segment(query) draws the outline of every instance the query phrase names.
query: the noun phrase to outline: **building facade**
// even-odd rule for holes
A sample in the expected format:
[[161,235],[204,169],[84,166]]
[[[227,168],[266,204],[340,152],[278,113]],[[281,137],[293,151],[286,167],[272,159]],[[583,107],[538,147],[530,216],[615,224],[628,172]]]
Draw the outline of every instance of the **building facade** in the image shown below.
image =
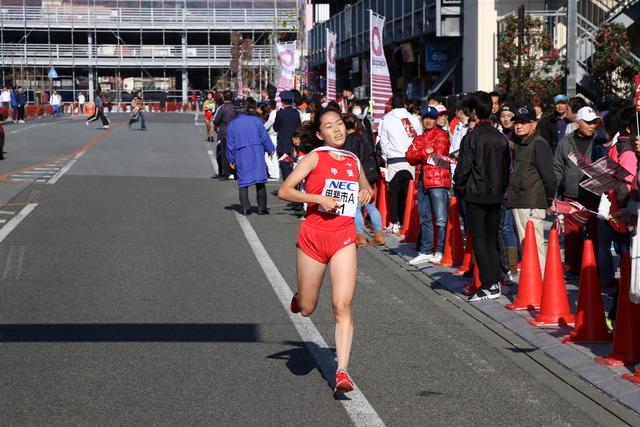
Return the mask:
[[2,0],[0,18],[0,50],[3,84],[26,86],[35,98],[41,90],[57,88],[66,100],[74,99],[80,90],[92,97],[95,88],[108,89],[118,93],[134,87],[149,90],[169,90],[177,100],[187,101],[188,89],[236,89],[239,81],[257,91],[266,81],[273,81],[277,60],[274,47],[275,40],[295,39],[299,26],[299,0],[81,0]]
[[640,32],[640,0],[388,0],[363,0],[347,2],[328,0],[313,0],[316,15],[314,27],[309,33],[309,65],[318,77],[317,84],[321,86],[326,64],[325,58],[326,28],[337,34],[337,58],[338,89],[345,86],[355,87],[364,96],[368,95],[369,28],[368,9],[387,17],[383,38],[394,89],[404,91],[409,97],[420,98],[433,92],[456,93],[480,90],[491,91],[497,88],[497,45],[499,40],[501,24],[507,16],[514,14],[520,6],[524,6],[526,14],[544,20],[546,29],[552,33],[555,47],[566,55],[568,34],[567,5],[572,1],[577,12],[576,39],[577,46],[575,80],[580,87],[588,91],[589,82],[588,67],[589,59],[593,52],[593,36],[597,27],[606,22],[619,22],[627,27],[635,62],[640,65],[640,38],[636,37]]

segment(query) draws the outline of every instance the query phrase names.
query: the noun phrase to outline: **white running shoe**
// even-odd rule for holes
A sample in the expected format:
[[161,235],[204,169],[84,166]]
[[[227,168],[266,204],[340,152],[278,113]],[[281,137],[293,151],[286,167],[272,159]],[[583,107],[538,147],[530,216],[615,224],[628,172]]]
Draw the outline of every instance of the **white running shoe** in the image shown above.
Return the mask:
[[411,265],[415,265],[427,262],[429,262],[433,259],[433,255],[431,254],[427,254],[419,253],[416,257],[410,260],[409,263]]
[[431,258],[429,261],[432,263],[436,264],[441,262],[442,260],[443,254],[439,252],[436,252]]
[[109,129],[109,125],[105,125],[104,124],[103,129]]
[[85,123],[87,127],[89,126],[89,122],[87,120]]

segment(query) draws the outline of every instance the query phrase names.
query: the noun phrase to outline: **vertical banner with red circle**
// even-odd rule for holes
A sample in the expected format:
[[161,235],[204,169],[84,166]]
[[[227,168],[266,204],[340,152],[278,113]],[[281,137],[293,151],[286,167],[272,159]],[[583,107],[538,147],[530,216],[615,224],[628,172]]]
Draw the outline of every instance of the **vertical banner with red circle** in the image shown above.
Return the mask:
[[385,106],[392,95],[392,91],[389,72],[383,46],[383,33],[385,17],[377,14],[370,10],[370,66],[371,88],[371,99],[373,102],[373,113],[374,125],[376,129],[380,121],[384,116]]
[[336,34],[327,29],[326,34],[327,45],[326,50],[326,57],[327,69],[326,73],[327,79],[327,101],[331,101],[336,100],[337,93],[336,80],[337,82],[336,71],[336,54],[337,38]]
[[296,48],[296,41],[281,43],[276,43],[279,61],[281,66],[281,72],[277,87],[276,103],[280,104],[280,92],[293,89],[294,85],[295,68]]

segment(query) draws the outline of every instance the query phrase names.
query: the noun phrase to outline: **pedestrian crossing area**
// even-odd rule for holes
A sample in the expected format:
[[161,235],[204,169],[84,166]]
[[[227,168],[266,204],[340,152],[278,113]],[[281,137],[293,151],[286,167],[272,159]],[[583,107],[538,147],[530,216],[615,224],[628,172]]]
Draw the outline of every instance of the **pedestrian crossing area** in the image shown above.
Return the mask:
[[44,184],[48,183],[56,178],[57,175],[61,174],[64,168],[72,159],[72,157],[61,159],[52,162],[16,172],[7,177],[9,181],[18,182],[26,182]]

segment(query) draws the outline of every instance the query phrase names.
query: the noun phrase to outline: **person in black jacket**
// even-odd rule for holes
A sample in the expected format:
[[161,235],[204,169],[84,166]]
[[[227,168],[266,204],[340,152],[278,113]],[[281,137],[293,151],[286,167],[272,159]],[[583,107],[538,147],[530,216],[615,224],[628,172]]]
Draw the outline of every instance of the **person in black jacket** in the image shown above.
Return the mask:
[[492,99],[488,93],[480,91],[471,94],[468,99],[471,118],[476,124],[473,130],[465,135],[461,143],[460,154],[454,177],[454,189],[462,196],[467,214],[467,224],[473,240],[474,255],[479,269],[482,285],[476,294],[471,297],[469,301],[475,301],[498,298],[501,294],[500,283],[500,256],[498,246],[498,235],[501,212],[501,204],[508,185],[510,157],[507,141],[501,133],[491,125]]
[[277,155],[280,160],[279,164],[281,173],[283,179],[285,181],[293,169],[292,164],[288,161],[293,155],[292,135],[296,132],[301,123],[300,113],[292,106],[294,95],[291,91],[284,91],[280,93],[281,102],[285,106],[276,113],[276,117],[273,126],[274,131],[278,132],[277,141]]
[[[342,149],[355,153],[361,164],[361,169],[365,174],[370,185],[373,189],[379,177],[379,170],[375,156],[375,148],[370,140],[360,132],[358,120],[353,114],[346,114],[343,119],[347,132],[347,140]],[[367,246],[369,243],[375,246],[385,245],[384,232],[382,228],[382,223],[381,216],[373,200],[369,204],[362,206],[360,204],[356,210],[355,221],[355,225],[357,233],[357,238],[356,242],[359,247]],[[374,228],[374,239],[370,242],[367,241],[364,229],[364,218],[362,212],[362,207],[366,208],[370,221]]]
[[510,180],[507,196],[507,207],[513,209],[514,217],[519,239],[522,245],[525,235],[525,229],[527,224],[530,220],[534,225],[537,248],[541,271],[544,272],[546,254],[543,223],[547,209],[551,204],[555,195],[557,183],[553,168],[553,153],[548,143],[536,130],[537,117],[533,106],[527,105],[517,109],[513,118],[515,125],[515,132],[519,140],[516,145],[515,152],[515,161]]
[[216,111],[214,115],[213,122],[216,129],[218,142],[216,155],[219,173],[218,176],[220,180],[229,180],[230,168],[226,155],[227,149],[227,128],[230,122],[238,116],[233,105],[233,92],[226,90],[223,93],[223,103]]

